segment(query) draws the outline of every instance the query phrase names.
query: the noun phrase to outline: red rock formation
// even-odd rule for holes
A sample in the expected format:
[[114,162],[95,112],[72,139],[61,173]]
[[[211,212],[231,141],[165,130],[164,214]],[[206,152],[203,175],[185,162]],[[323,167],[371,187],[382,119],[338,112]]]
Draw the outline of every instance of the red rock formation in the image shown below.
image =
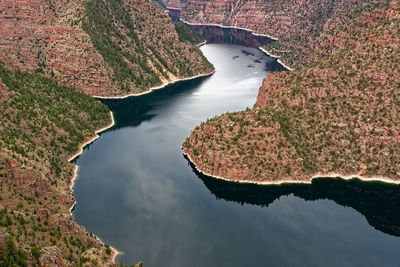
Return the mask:
[[361,0],[337,0],[333,1],[329,0],[275,0],[271,1],[255,0],[250,0],[246,1],[240,0],[218,0],[214,1],[204,0],[189,0],[182,8],[181,16],[183,20],[193,23],[212,24],[216,24],[239,27],[250,29],[259,34],[266,34],[278,38],[295,35],[321,21],[335,13],[343,10],[350,6],[361,3]]
[[[92,38],[82,28],[82,23],[87,17],[85,1],[53,0],[42,0],[14,1],[0,1],[0,61],[5,62],[8,67],[31,73],[36,72],[41,73],[45,76],[54,78],[62,84],[93,95],[104,96],[124,95],[132,92],[137,93],[145,91],[166,81],[210,72],[212,68],[202,59],[200,51],[192,45],[178,41],[178,37],[174,27],[168,16],[147,1],[137,0],[129,0],[123,1],[124,9],[129,10],[136,10],[140,14],[127,14],[138,20],[133,23],[136,27],[135,32],[138,44],[132,37],[125,36],[119,40],[114,40],[124,54],[131,55],[121,60],[134,67],[117,70],[123,73],[130,73],[131,82],[126,79],[122,82],[115,79],[116,72],[111,59],[106,62],[105,55],[99,47],[94,47]],[[129,29],[124,28],[121,22],[116,22],[118,30],[114,37],[126,33]],[[151,78],[147,77],[151,71],[156,72]],[[150,82],[144,83],[145,78],[149,78]],[[146,62],[147,68],[142,67]],[[112,12],[106,16],[113,16]],[[183,72],[183,68],[190,71]]]
[[[23,71],[35,71],[42,72],[48,76],[52,76],[67,86],[90,93],[97,93],[113,87],[111,80],[107,74],[109,72],[102,58],[93,47],[88,36],[79,26],[73,15],[83,8],[81,1],[56,1],[52,2],[41,0],[17,1],[8,0],[0,2],[0,60]],[[55,9],[61,12],[56,14]]]

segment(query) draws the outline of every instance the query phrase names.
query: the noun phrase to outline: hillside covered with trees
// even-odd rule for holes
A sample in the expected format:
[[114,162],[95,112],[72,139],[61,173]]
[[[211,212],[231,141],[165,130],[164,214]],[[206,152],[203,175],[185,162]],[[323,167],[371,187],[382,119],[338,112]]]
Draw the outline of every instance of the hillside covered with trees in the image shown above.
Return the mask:
[[[337,36],[341,36],[340,44],[310,40],[314,51],[331,51],[331,53],[317,53],[315,61],[311,64],[292,72],[281,72],[268,75],[260,89],[256,105],[251,109],[242,112],[230,113],[211,119],[197,127],[183,145],[184,153],[188,155],[198,169],[209,175],[222,177],[229,180],[265,183],[285,181],[309,181],[315,175],[331,175],[335,173],[343,175],[360,175],[364,177],[380,177],[398,181],[400,174],[400,91],[400,70],[398,62],[400,55],[399,40],[400,24],[399,1],[380,1],[373,4],[364,4],[330,19],[319,36],[325,40],[334,40]],[[352,23],[342,27],[342,21]]]
[[31,266],[37,263],[41,265],[76,266],[85,262],[110,264],[111,249],[102,245],[97,239],[81,226],[77,225],[69,213],[74,201],[70,187],[75,168],[66,160],[78,150],[79,145],[94,135],[94,130],[111,123],[108,108],[90,96],[59,84],[38,74],[31,75],[21,72],[11,72],[0,63],[0,110],[1,114],[0,129],[0,206],[0,266]]
[[142,0],[95,1],[61,0],[33,0],[29,1],[0,1],[0,61],[7,63],[10,67],[31,73],[37,73],[56,80],[61,84],[89,94],[101,96],[116,96],[147,91],[152,87],[159,86],[179,78],[186,78],[201,74],[210,73],[213,69],[212,65],[203,57],[199,49],[191,43],[180,41],[174,25],[168,15],[148,1]]

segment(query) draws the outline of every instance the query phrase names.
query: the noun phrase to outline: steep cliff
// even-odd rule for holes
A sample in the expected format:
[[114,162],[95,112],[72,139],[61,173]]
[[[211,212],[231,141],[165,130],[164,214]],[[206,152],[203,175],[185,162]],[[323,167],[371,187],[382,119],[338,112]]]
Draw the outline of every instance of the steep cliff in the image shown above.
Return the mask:
[[211,71],[212,67],[202,56],[200,51],[193,45],[179,41],[173,23],[168,19],[167,15],[147,1],[139,0],[102,1],[32,0],[21,1],[5,0],[0,2],[0,60],[23,71],[40,73],[48,77],[52,77],[62,84],[93,95],[109,96],[143,92],[154,86],[179,78],[191,76]]
[[[194,0],[190,0],[186,2],[179,3],[182,7],[181,18],[191,23],[212,24],[218,24],[226,26],[232,26],[250,29],[259,34],[265,34],[279,39],[283,37],[293,36],[305,30],[317,27],[328,18],[335,14],[363,1],[359,0],[270,0],[228,0],[224,1]],[[171,6],[172,2],[167,4]]]
[[[326,25],[324,32],[320,36],[328,39],[342,36],[341,45],[335,49],[333,53],[319,59],[312,65],[293,72],[284,72],[268,75],[260,89],[256,104],[253,109],[242,112],[227,114],[210,120],[196,128],[183,145],[183,150],[200,170],[210,175],[218,176],[231,180],[255,182],[309,181],[313,176],[338,174],[385,178],[398,182],[400,175],[400,91],[400,70],[398,62],[400,55],[399,40],[400,22],[400,5],[397,0],[384,4],[379,3],[363,8],[357,7],[359,14],[355,20],[351,19],[352,12],[345,13],[349,16],[345,21],[352,23],[343,27],[336,27],[337,20],[331,20],[332,25]],[[318,51],[326,49],[327,44],[313,40],[314,50]],[[330,45],[335,48],[335,41]]]

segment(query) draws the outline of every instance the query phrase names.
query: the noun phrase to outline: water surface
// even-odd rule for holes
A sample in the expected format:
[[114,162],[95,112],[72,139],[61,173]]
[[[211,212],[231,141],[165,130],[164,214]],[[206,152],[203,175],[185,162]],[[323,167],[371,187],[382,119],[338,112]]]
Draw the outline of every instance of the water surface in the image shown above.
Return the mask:
[[400,191],[398,186],[390,186],[379,183],[362,183],[358,181],[318,180],[311,185],[266,186],[242,185],[215,180],[198,174],[183,156],[179,147],[193,128],[202,121],[225,112],[242,110],[253,105],[261,82],[268,72],[281,70],[276,61],[256,49],[224,44],[209,44],[201,48],[204,54],[214,65],[217,71],[210,77],[179,83],[143,96],[116,101],[105,101],[115,113],[117,125],[92,144],[76,162],[80,166],[79,173],[74,189],[77,205],[73,213],[77,222],[109,244],[123,252],[116,260],[131,264],[142,261],[145,267],[157,267],[162,266],[185,267],[216,266],[220,267],[265,266],[398,266],[400,251],[400,213],[399,209]]

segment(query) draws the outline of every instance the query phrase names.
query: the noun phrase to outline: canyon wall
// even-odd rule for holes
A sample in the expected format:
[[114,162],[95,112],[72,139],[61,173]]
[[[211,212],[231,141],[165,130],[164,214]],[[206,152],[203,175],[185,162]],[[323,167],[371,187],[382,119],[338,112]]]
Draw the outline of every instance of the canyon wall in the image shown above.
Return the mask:
[[7,63],[10,67],[23,71],[40,73],[48,77],[53,77],[65,85],[81,91],[90,92],[102,91],[108,88],[113,88],[112,80],[107,74],[109,70],[100,54],[94,48],[89,37],[79,26],[79,21],[84,11],[80,1],[51,1],[37,0],[21,1],[5,0],[0,2],[0,61]]
[[190,27],[197,31],[197,32],[207,40],[207,43],[225,43],[241,45],[251,47],[258,48],[272,42],[273,40],[267,37],[254,35],[249,31],[239,29],[231,28],[223,28],[218,26],[204,25],[191,25]]
[[146,91],[150,88],[180,78],[188,77],[212,71],[212,67],[201,54],[200,50],[191,44],[180,42],[173,24],[166,14],[147,1],[138,0],[98,1],[81,1],[29,0],[23,1],[5,0],[0,2],[0,60],[12,68],[31,73],[35,72],[54,79],[65,85],[93,95],[106,96],[122,95]]
[[[228,0],[224,1],[194,0],[190,0],[185,3],[183,2],[179,4],[182,8],[181,16],[182,20],[192,23],[211,24],[217,24],[245,28],[252,30],[258,34],[266,34],[272,37],[279,39],[283,37],[293,36],[300,33],[305,29],[314,28],[331,16],[352,6],[364,2],[360,0],[275,0],[268,1],[260,0]],[[171,2],[168,6],[172,6]]]

